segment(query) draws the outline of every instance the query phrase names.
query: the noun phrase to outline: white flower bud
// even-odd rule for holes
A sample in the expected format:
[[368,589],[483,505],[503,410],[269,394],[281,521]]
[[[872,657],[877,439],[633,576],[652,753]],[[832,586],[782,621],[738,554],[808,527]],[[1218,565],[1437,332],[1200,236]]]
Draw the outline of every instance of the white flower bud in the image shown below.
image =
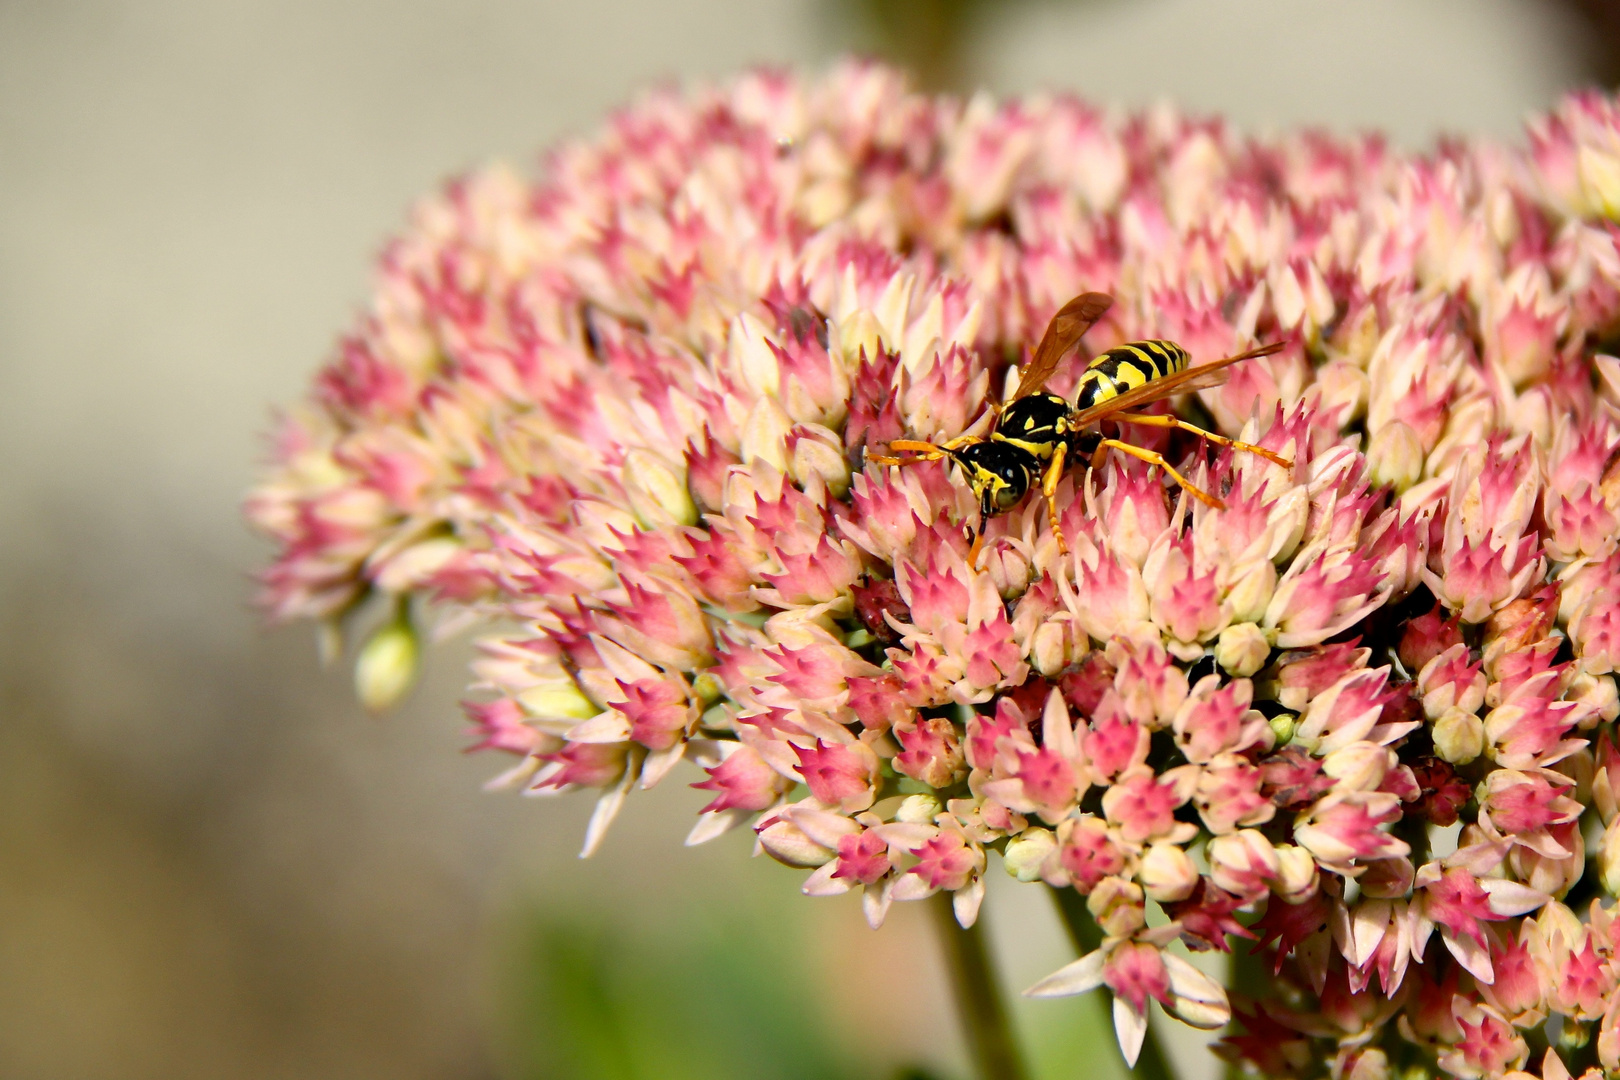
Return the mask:
[[1310,505],[1309,491],[1303,486],[1286,490],[1269,509],[1267,529],[1271,536],[1270,556],[1274,562],[1284,562],[1293,556],[1303,538],[1309,517]]
[[744,461],[751,464],[757,461],[766,462],[780,472],[787,472],[785,439],[791,424],[790,419],[774,398],[762,397],[757,402],[745,421],[741,435],[741,448]]
[[1366,374],[1353,360],[1339,359],[1327,363],[1317,370],[1316,383],[1320,397],[1320,407],[1324,409],[1343,409],[1339,414],[1341,424],[1352,422],[1360,417],[1365,410],[1368,394],[1368,379]]
[[790,473],[794,479],[804,485],[812,475],[820,478],[832,496],[841,497],[847,492],[850,482],[849,465],[843,453],[818,438],[800,437],[794,447]]
[[1262,617],[1276,589],[1278,577],[1275,565],[1264,557],[1249,560],[1232,570],[1230,587],[1224,600],[1231,611],[1234,622],[1254,622]]
[[821,866],[836,857],[836,852],[815,842],[798,826],[788,821],[779,819],[757,834],[760,845],[769,855],[787,866],[805,868]]
[[1375,485],[1391,484],[1397,493],[1403,493],[1421,479],[1424,463],[1424,448],[1416,432],[1402,421],[1392,419],[1386,423],[1373,435],[1366,453],[1371,479]]
[[657,528],[672,525],[690,526],[697,524],[698,512],[689,491],[684,468],[676,469],[656,454],[640,449],[630,451],[625,457],[621,476],[635,516],[644,527]]
[[1038,673],[1050,678],[1054,677],[1066,667],[1069,661],[1068,651],[1069,625],[1066,621],[1053,621],[1044,622],[1034,633],[1031,651],[1031,659]]
[[375,713],[387,711],[397,704],[411,689],[418,676],[420,647],[417,636],[408,616],[402,610],[400,615],[381,626],[374,632],[360,651],[355,665],[355,685],[357,696],[365,708]]
[[1612,219],[1620,218],[1620,159],[1595,147],[1582,145],[1578,151],[1577,167],[1583,191],[1588,207]]
[[760,396],[777,396],[780,386],[780,364],[769,343],[769,331],[765,324],[755,316],[746,312],[736,317],[731,324],[728,343],[729,359],[734,370],[738,372],[747,386]]
[[1482,720],[1475,714],[1456,707],[1446,710],[1434,724],[1432,735],[1437,755],[1451,764],[1460,765],[1473,761],[1483,752],[1485,743],[1485,730]]
[[848,370],[855,371],[861,362],[862,352],[869,359],[874,359],[885,345],[880,324],[871,312],[863,308],[837,323],[838,346]]
[[1612,675],[1592,675],[1585,672],[1578,672],[1571,681],[1569,688],[1565,695],[1566,700],[1576,701],[1592,710],[1588,715],[1587,721],[1582,724],[1582,728],[1601,722],[1614,721],[1620,714],[1620,697],[1617,693],[1616,681]]
[[1620,896],[1620,817],[1616,817],[1605,830],[1598,846],[1597,860],[1601,883],[1605,891],[1611,896]]
[[1289,844],[1282,844],[1275,847],[1278,860],[1278,873],[1272,889],[1280,899],[1290,903],[1298,903],[1310,898],[1316,892],[1318,885],[1318,871],[1314,857],[1304,848]]
[[1187,852],[1178,844],[1164,842],[1154,844],[1143,858],[1138,878],[1147,896],[1162,903],[1184,900],[1190,895],[1199,878],[1198,870]]
[[537,719],[561,720],[565,719],[586,720],[603,711],[587,698],[571,679],[559,679],[532,687],[518,694],[517,699],[524,709]]
[[1215,651],[1216,660],[1224,670],[1237,677],[1248,677],[1261,670],[1272,649],[1263,630],[1254,622],[1243,622],[1227,627],[1219,636]]
[[916,794],[907,797],[901,803],[894,816],[894,821],[917,824],[932,824],[936,816],[940,813],[941,807],[937,799],[928,794]]
[[1056,847],[1056,838],[1051,831],[1037,827],[1029,829],[1009,840],[1003,854],[1004,865],[1007,872],[1021,882],[1029,883],[1039,879],[1042,863]]
[[1351,743],[1331,752],[1323,759],[1322,768],[1324,773],[1339,782],[1335,786],[1336,791],[1372,791],[1378,788],[1391,766],[1394,756],[1393,752],[1378,744],[1367,741]]

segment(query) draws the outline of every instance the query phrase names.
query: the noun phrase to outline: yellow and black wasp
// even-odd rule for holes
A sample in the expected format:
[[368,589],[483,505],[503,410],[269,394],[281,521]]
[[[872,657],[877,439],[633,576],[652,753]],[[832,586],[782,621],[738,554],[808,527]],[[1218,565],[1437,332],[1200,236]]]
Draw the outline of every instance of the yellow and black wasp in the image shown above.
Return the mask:
[[[979,499],[983,519],[1014,509],[1038,479],[1053,533],[1062,551],[1067,551],[1053,498],[1067,465],[1082,460],[1095,467],[1110,448],[1160,468],[1189,493],[1211,507],[1224,508],[1221,499],[1194,486],[1159,453],[1105,435],[1094,426],[1106,421],[1185,430],[1213,444],[1255,453],[1287,469],[1293,463],[1264,448],[1223,437],[1173,416],[1132,411],[1175,395],[1221,384],[1234,363],[1280,351],[1285,343],[1274,343],[1203,365],[1191,366],[1189,354],[1179,345],[1165,340],[1134,341],[1118,346],[1092,359],[1081,376],[1074,402],[1044,390],[1045,383],[1085,333],[1112,305],[1112,297],[1092,291],[1073,298],[1054,315],[1022,376],[1014,396],[1001,407],[993,430],[986,436],[963,436],[938,445],[918,440],[895,440],[888,449],[911,456],[870,455],[868,460],[881,465],[905,465],[947,458],[959,465],[970,488]],[[976,560],[982,537],[982,521],[970,558]]]

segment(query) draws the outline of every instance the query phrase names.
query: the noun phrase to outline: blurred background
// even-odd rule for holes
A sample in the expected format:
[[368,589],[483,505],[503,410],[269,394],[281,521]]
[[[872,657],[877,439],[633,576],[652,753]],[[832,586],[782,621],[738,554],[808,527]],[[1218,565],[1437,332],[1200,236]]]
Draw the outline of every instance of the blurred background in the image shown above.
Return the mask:
[[[901,57],[930,85],[1012,93],[1053,86],[1132,106],[1168,98],[1255,129],[1310,123],[1341,131],[1377,126],[1412,148],[1445,131],[1516,138],[1521,119],[1569,88],[1617,76],[1616,11],[1607,0],[527,0],[0,0],[0,1078],[146,1078],[782,1078],[966,1075],[925,914],[900,906],[881,934],[866,930],[853,899],[803,900],[799,873],[749,858],[744,835],[691,851],[679,845],[701,796],[673,782],[634,800],[594,861],[574,859],[589,803],[481,793],[500,760],[460,754],[465,650],[441,648],[413,700],[386,721],[361,714],[344,672],[320,669],[309,626],[265,632],[249,604],[249,575],[268,554],[237,517],[272,405],[293,400],[367,294],[369,261],[415,197],[455,172],[496,157],[525,161],[655,79],[719,76],[756,61],[814,67],[852,47]],[[1025,985],[1072,957],[1039,892],[997,878],[986,910],[1010,986]],[[1072,1076],[1089,1048],[1100,1080],[1117,1058],[1085,1002],[1019,1002],[1017,1021],[1042,1077]]]

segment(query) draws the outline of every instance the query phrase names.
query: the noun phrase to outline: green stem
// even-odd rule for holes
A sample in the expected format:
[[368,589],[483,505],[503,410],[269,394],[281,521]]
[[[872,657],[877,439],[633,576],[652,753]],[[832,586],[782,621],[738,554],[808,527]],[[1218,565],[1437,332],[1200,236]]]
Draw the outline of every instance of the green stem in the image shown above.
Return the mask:
[[[1097,949],[1102,943],[1103,935],[1086,906],[1086,899],[1072,888],[1054,888],[1052,892],[1058,909],[1077,954],[1084,955]],[[1130,1074],[1141,1080],[1176,1080],[1175,1073],[1158,1039],[1156,1030],[1151,1025],[1147,1032],[1136,1064]],[[1104,1030],[1112,1030],[1111,997],[1099,994],[1093,998],[1098,1004]]]
[[952,893],[941,891],[930,902],[940,935],[970,1053],[981,1080],[1025,1080],[1026,1075],[990,956],[982,921],[967,929],[960,928],[953,911]]
[[[1248,942],[1239,942],[1234,945],[1231,955],[1231,970],[1229,978],[1229,990],[1240,997],[1252,1000],[1267,996],[1267,990],[1273,978],[1266,953],[1255,953]],[[1241,1066],[1234,1062],[1227,1065],[1224,1074],[1226,1080],[1241,1080],[1246,1075]]]

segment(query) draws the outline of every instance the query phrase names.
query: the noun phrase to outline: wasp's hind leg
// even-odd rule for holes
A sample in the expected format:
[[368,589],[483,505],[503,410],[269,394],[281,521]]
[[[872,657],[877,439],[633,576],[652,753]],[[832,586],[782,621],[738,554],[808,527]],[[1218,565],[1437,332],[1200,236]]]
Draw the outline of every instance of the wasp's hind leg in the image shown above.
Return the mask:
[[1150,414],[1118,413],[1109,418],[1114,421],[1152,427],[1179,429],[1190,433],[1210,443],[1256,454],[1286,469],[1292,469],[1293,462],[1257,445],[1224,437],[1170,415]]
[[1068,549],[1061,528],[1057,509],[1055,503],[1055,494],[1064,472],[1067,452],[1067,444],[1059,443],[1049,464],[1042,475],[1042,492],[1046,505],[1051,531],[1058,544],[1060,553],[1067,555]]
[[1225,509],[1225,503],[1215,496],[1203,491],[1192,484],[1171,465],[1161,454],[1115,439],[1103,439],[1099,448],[1110,447],[1164,470],[1179,485],[1206,505],[1216,509]]

